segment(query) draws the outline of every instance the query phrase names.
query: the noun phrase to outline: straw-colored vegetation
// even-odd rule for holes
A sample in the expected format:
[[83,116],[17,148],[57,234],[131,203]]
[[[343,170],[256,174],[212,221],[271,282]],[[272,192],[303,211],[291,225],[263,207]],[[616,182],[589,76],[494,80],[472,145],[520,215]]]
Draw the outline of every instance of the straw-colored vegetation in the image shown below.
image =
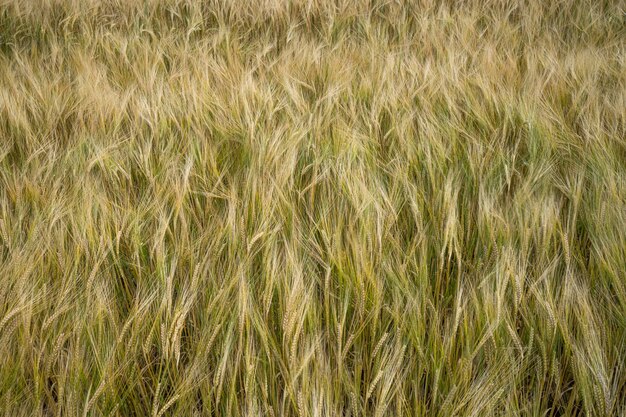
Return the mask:
[[4,416],[320,416],[624,416],[626,407],[626,21],[623,0],[469,0],[465,1],[233,0],[0,0],[0,414]]

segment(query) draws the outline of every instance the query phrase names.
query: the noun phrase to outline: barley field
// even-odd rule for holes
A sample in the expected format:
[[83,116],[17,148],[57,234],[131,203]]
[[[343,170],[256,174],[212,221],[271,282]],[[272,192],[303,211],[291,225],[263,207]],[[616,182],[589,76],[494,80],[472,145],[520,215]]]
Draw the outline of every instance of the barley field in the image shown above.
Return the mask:
[[626,416],[626,4],[619,0],[399,0],[0,0],[0,416],[39,416],[259,416],[280,417],[433,416]]

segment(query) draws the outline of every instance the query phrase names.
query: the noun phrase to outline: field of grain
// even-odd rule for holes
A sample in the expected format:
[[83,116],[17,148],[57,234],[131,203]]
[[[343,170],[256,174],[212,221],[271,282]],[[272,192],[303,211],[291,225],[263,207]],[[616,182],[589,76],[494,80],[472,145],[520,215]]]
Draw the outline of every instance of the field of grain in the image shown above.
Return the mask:
[[390,417],[403,416],[626,416],[626,4],[619,0],[399,0],[0,0],[0,416],[151,416]]

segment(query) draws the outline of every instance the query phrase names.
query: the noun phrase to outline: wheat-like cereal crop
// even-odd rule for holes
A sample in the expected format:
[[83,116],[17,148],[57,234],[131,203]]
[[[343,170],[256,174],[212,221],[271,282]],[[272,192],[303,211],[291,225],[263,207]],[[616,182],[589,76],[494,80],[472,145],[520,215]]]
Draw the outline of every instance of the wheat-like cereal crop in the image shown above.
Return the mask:
[[380,416],[626,416],[626,6],[618,0],[0,0],[0,416],[264,416],[289,417]]

